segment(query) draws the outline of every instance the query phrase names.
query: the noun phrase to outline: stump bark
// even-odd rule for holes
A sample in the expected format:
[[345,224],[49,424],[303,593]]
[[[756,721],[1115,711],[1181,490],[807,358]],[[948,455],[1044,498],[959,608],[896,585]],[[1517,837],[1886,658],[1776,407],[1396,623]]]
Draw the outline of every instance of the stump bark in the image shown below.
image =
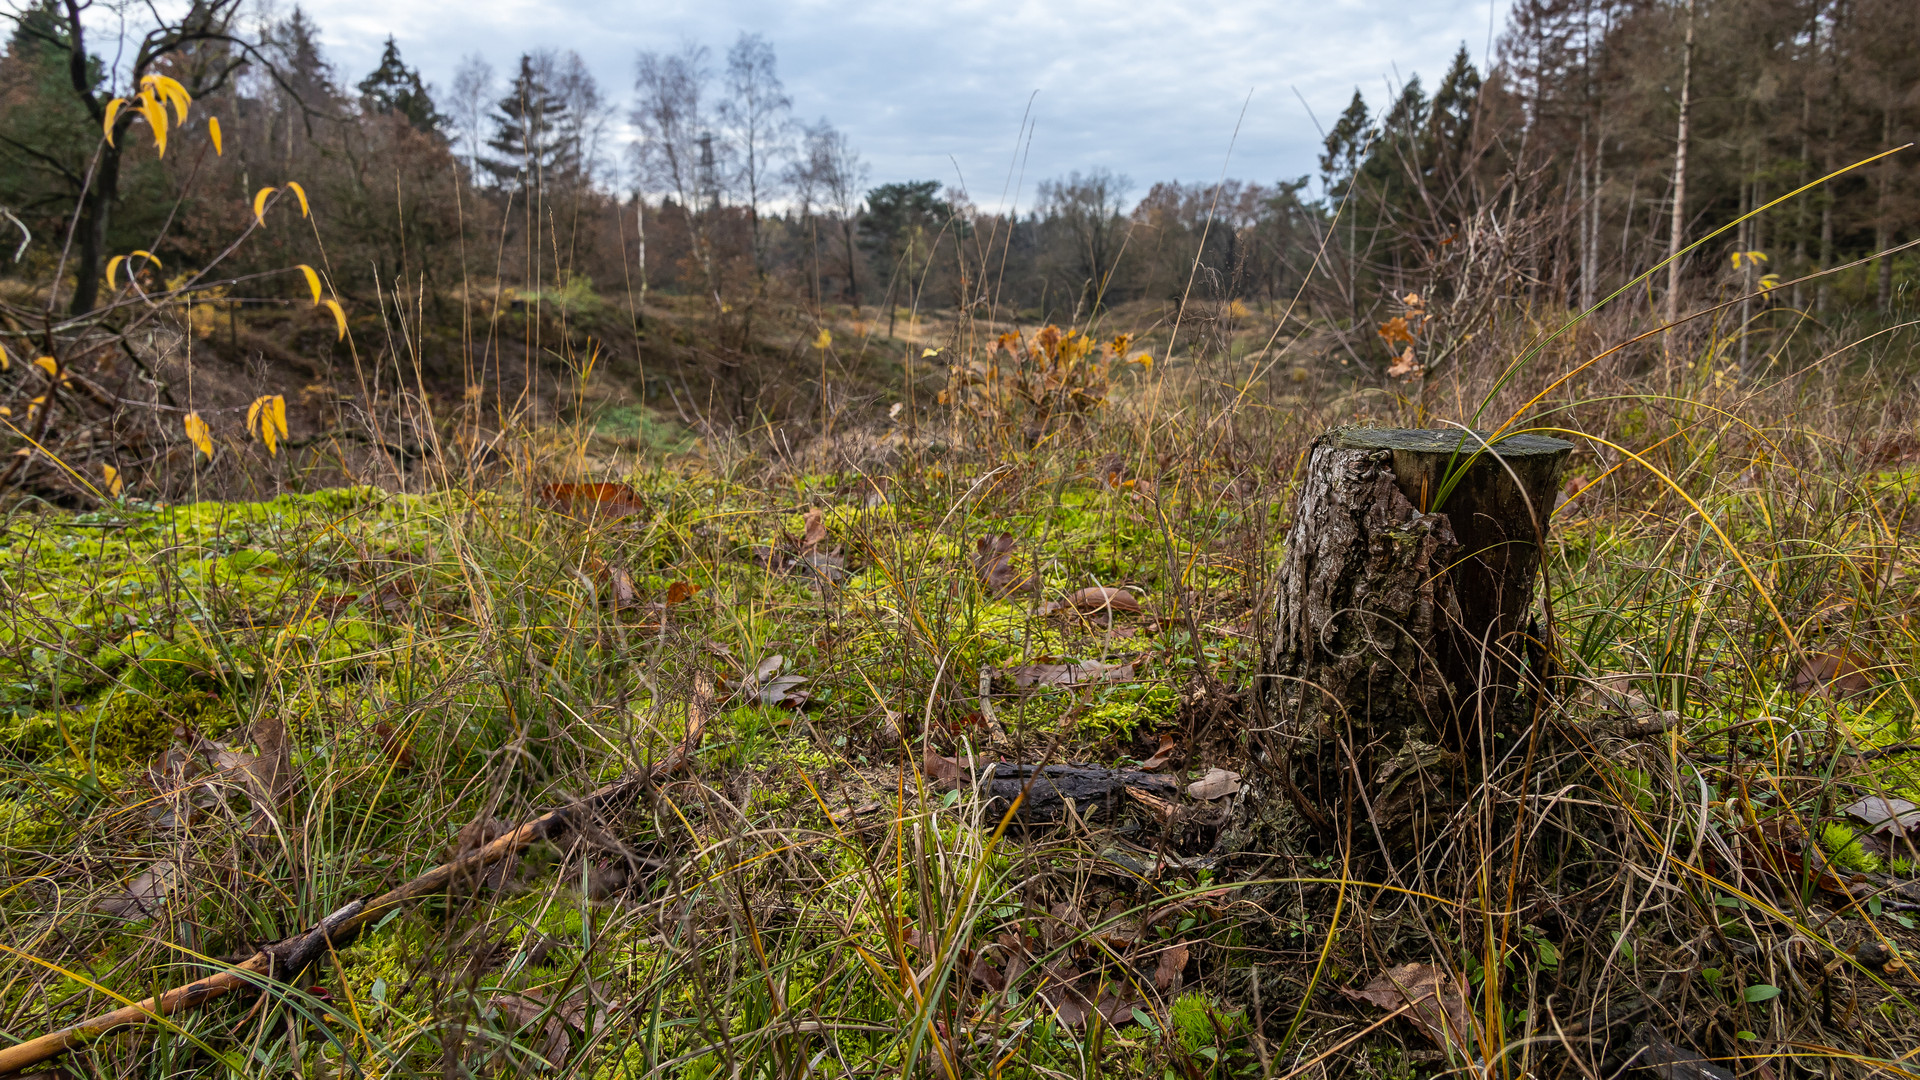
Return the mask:
[[1446,793],[1485,768],[1525,705],[1529,671],[1539,666],[1532,607],[1540,547],[1571,443],[1533,435],[1508,436],[1485,453],[1483,439],[1460,431],[1344,428],[1322,435],[1311,451],[1279,577],[1273,638],[1261,694],[1268,732],[1278,737],[1280,775],[1295,806],[1323,827],[1359,813],[1385,836],[1398,835],[1450,802]]

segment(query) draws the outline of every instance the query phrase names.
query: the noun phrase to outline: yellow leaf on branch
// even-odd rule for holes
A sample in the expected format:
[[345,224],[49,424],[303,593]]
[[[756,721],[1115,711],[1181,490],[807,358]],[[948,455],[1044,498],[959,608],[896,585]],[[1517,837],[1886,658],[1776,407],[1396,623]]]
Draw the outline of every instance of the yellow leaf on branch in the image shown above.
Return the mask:
[[311,266],[304,264],[299,264],[298,269],[303,273],[312,295],[313,302],[316,306],[321,302],[322,288],[320,279],[317,273]]
[[190,442],[202,453],[211,458],[214,452],[214,447],[211,439],[209,425],[195,412],[187,414],[184,420],[185,433]]
[[159,101],[148,91],[143,90],[136,100],[135,104],[147,121],[155,142],[158,156],[164,157],[168,132],[168,119],[165,105]]

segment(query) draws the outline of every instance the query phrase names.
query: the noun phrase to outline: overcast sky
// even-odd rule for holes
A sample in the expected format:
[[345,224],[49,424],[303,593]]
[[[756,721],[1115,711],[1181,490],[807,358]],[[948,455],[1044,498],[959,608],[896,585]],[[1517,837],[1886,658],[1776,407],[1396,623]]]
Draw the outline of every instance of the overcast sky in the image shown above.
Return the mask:
[[[1135,197],[1156,180],[1211,181],[1221,173],[1261,182],[1313,172],[1320,137],[1307,109],[1329,125],[1358,86],[1375,107],[1400,80],[1417,71],[1430,89],[1462,43],[1483,69],[1490,35],[1505,19],[1508,0],[1326,0],[1115,3],[1110,0],[953,0],[933,4],[847,0],[661,0],[644,4],[586,0],[303,0],[342,79],[349,87],[374,66],[387,34],[438,89],[448,87],[462,54],[480,52],[504,77],[521,51],[545,46],[580,51],[624,118],[637,51],[672,49],[688,38],[711,46],[717,66],[740,31],[759,32],[774,46],[797,119],[828,118],[845,132],[872,166],[874,182],[932,178],[965,187],[982,206],[1000,205],[1030,97],[1034,127],[1018,201],[1025,206],[1036,180],[1103,165],[1132,178]],[[1244,104],[1245,114],[1230,163],[1225,161]]]

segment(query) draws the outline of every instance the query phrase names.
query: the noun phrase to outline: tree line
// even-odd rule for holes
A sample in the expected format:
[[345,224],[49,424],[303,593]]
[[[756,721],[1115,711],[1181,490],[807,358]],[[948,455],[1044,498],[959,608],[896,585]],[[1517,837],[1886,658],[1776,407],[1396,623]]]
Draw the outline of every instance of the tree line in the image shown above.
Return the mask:
[[[1920,109],[1920,9],[1905,0],[1520,0],[1484,72],[1462,51],[1431,87],[1415,74],[1371,105],[1362,91],[1326,127],[1317,173],[1265,182],[1134,184],[1100,167],[1040,182],[1024,209],[985,208],[937,180],[876,183],[855,145],[827,119],[796,119],[771,43],[745,32],[720,56],[699,43],[637,55],[630,94],[617,102],[571,50],[529,50],[501,71],[470,55],[443,92],[427,85],[390,38],[375,69],[356,80],[330,63],[306,14],[242,28],[238,0],[198,0],[184,17],[141,38],[126,71],[110,71],[75,5],[37,0],[14,11],[0,72],[0,227],[17,229],[19,274],[66,273],[74,309],[92,304],[107,253],[152,249],[167,267],[211,256],[253,217],[246,196],[261,185],[300,180],[328,210],[320,229],[264,231],[238,260],[241,271],[322,262],[343,292],[449,294],[478,282],[631,296],[637,313],[659,292],[701,297],[717,311],[751,311],[767,303],[871,310],[889,320],[917,307],[1065,323],[1126,302],[1237,301],[1320,321],[1359,347],[1399,357],[1401,343],[1372,332],[1390,316],[1418,316],[1410,325],[1462,330],[1498,302],[1584,309],[1725,223],[1838,170],[1843,174],[1737,228],[1636,286],[1626,302],[1669,317],[1690,294],[1741,293],[1748,321],[1775,311],[1893,311],[1911,255],[1880,258],[1841,274],[1816,275],[1912,240],[1920,214],[1912,151],[1842,171],[1911,139]],[[108,97],[149,71],[181,79],[201,116],[221,117],[225,145],[123,156],[130,114],[111,146],[101,139]]]

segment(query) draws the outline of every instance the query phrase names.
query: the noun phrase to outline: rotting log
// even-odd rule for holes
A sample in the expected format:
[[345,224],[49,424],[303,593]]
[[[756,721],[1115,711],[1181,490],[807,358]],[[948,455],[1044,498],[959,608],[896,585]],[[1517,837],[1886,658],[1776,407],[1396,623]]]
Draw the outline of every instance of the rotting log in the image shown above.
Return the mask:
[[432,869],[376,898],[351,900],[306,931],[260,949],[251,958],[219,972],[136,1003],[83,1020],[37,1038],[0,1049],[0,1077],[40,1063],[120,1029],[156,1022],[178,1013],[193,1010],[229,993],[288,984],[325,951],[346,946],[366,926],[396,909],[428,896],[445,894],[465,882],[475,882],[487,867],[517,855],[537,841],[558,836],[587,817],[668,777],[690,762],[714,707],[713,680],[703,672],[696,676],[684,736],[665,757],[633,776],[602,786],[573,804],[540,815],[471,852]]
[[1062,821],[1071,802],[1074,813],[1084,817],[1099,816],[1110,823],[1127,804],[1126,796],[1130,789],[1163,800],[1178,800],[1179,784],[1170,776],[1138,770],[1079,764],[975,763],[927,752],[923,764],[924,775],[935,785],[950,791],[970,786],[982,796],[988,817],[996,820],[1013,808],[1015,821],[1027,824]]
[[1271,774],[1292,805],[1321,828],[1358,821],[1385,839],[1417,840],[1403,832],[1436,809],[1435,796],[1481,770],[1497,749],[1493,735],[1514,725],[1541,654],[1534,624],[1534,581],[1560,475],[1573,444],[1536,435],[1508,435],[1487,451],[1486,435],[1456,430],[1339,428],[1318,438],[1310,453],[1279,575],[1272,642],[1258,696]]
[[1070,799],[1078,815],[1089,818],[1098,810],[1103,823],[1111,823],[1126,802],[1123,796],[1129,788],[1163,799],[1179,799],[1179,786],[1171,777],[1142,771],[1078,765],[1046,765],[996,763],[983,770],[978,787],[987,798],[986,814],[995,820],[1020,800],[1018,819],[1025,821],[1049,822],[1061,818]]

